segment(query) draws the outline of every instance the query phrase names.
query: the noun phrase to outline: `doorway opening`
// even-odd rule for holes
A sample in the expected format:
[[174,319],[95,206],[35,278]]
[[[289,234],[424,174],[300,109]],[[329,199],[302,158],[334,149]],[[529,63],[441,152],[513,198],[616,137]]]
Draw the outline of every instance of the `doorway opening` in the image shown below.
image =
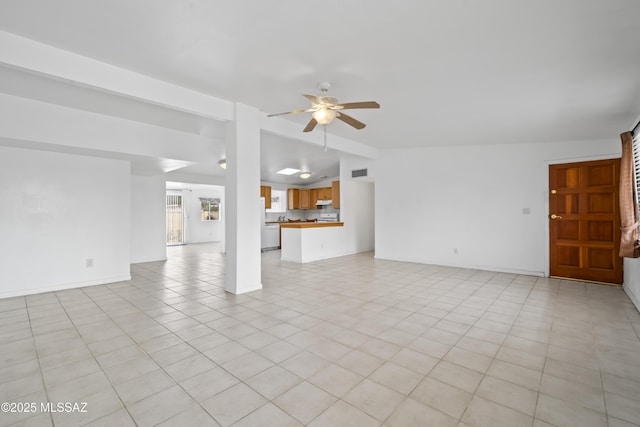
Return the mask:
[[170,191],[166,191],[166,244],[169,246],[184,244],[184,221],[183,198],[181,192]]

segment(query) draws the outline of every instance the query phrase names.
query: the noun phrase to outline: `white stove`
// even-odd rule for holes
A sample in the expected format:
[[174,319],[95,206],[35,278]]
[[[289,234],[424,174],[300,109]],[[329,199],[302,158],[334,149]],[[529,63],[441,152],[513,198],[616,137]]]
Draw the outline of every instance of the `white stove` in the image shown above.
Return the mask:
[[318,217],[318,222],[338,222],[339,214],[337,213],[321,213],[319,219]]

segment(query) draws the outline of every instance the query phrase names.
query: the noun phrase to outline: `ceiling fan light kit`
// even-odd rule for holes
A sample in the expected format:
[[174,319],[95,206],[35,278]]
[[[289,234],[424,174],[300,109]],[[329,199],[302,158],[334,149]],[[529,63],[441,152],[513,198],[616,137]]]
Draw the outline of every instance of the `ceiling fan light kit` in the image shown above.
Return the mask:
[[328,82],[320,82],[318,87],[322,93],[322,96],[309,95],[305,94],[303,96],[312,102],[312,106],[307,109],[294,110],[282,113],[270,114],[268,117],[309,112],[313,113],[311,119],[303,130],[303,132],[309,132],[313,130],[317,124],[328,125],[336,118],[357,129],[362,129],[367,125],[344,113],[343,110],[350,109],[361,109],[366,108],[371,109],[380,107],[379,103],[372,101],[339,104],[337,99],[326,95],[329,89],[332,85]]

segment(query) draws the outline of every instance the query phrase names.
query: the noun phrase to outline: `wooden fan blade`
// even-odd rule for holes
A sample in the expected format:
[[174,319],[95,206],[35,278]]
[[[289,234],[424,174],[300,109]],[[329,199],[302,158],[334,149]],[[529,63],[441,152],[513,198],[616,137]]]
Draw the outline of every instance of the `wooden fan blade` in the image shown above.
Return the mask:
[[296,114],[300,113],[313,111],[314,110],[302,109],[298,109],[300,110],[295,110],[287,112],[271,114],[266,117],[271,117],[285,115],[292,114]]
[[319,103],[320,101],[320,100],[317,96],[305,94],[303,94],[304,97],[308,99],[315,104]]
[[313,130],[318,123],[316,120],[317,119],[312,118],[304,129],[303,132],[309,132]]
[[365,127],[366,125],[352,117],[340,112],[340,113],[337,114],[337,118],[350,125],[357,129],[361,129]]
[[343,107],[340,109],[355,109],[376,108],[380,108],[380,106],[377,102],[373,101],[369,101],[367,102],[357,102],[341,104],[335,105],[338,107]]

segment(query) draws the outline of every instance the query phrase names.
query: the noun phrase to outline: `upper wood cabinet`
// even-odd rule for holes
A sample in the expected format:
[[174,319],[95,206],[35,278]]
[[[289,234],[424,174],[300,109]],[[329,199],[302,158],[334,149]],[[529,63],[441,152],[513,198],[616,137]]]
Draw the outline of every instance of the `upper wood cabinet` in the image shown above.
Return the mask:
[[288,200],[288,206],[287,204],[288,209],[292,210],[295,209],[299,209],[300,203],[300,196],[299,189],[288,188],[287,192]]
[[333,180],[331,189],[332,191],[331,199],[332,201],[332,206],[335,208],[340,208],[340,181],[334,181]]
[[310,204],[311,208],[315,208],[316,204],[319,199],[318,194],[318,190],[320,189],[313,188],[311,189],[310,190]]
[[328,187],[324,188],[318,188],[317,191],[317,200],[331,200],[332,198],[332,189],[331,187]]
[[300,196],[299,197],[299,209],[309,209],[311,208],[311,204],[310,189],[300,189],[299,192]]
[[[287,191],[288,195],[288,209],[308,209],[312,208],[311,201],[311,193],[310,189],[289,188]],[[315,208],[315,206],[312,207]]]
[[260,197],[264,197],[265,199],[265,208],[267,209],[271,209],[271,187],[269,186],[260,186]]

